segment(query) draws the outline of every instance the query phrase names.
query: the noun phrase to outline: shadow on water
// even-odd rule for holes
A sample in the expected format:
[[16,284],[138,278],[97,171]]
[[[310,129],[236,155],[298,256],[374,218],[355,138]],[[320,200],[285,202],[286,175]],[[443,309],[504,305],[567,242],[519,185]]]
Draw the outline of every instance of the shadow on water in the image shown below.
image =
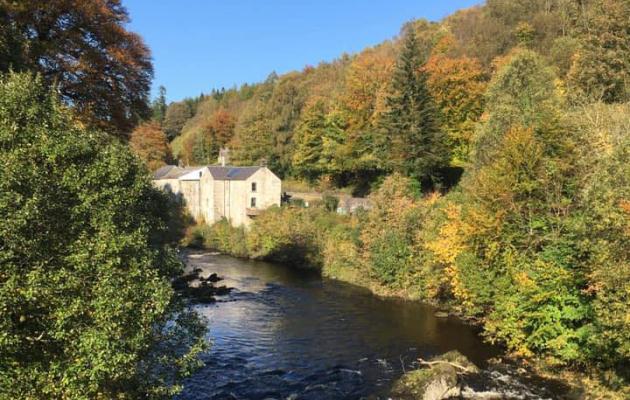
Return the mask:
[[187,255],[187,270],[201,269],[200,276],[216,273],[225,279],[221,283],[233,289],[228,295],[219,297],[216,304],[198,305],[198,311],[209,319],[211,350],[204,358],[205,366],[186,382],[180,399],[336,399],[385,398],[391,383],[405,371],[417,367],[417,357],[426,358],[452,350],[458,350],[480,367],[485,367],[489,359],[500,354],[502,350],[484,343],[479,336],[477,329],[453,317],[437,319],[434,308],[415,302],[377,298],[364,289],[351,285],[321,278],[316,272],[261,262],[246,261],[209,253],[192,252]]

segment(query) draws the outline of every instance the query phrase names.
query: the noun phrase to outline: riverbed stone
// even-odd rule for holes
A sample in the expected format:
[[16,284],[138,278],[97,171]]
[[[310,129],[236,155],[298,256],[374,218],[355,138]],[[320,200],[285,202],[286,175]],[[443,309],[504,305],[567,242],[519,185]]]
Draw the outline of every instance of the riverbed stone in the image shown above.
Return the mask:
[[447,318],[449,317],[449,313],[445,311],[437,311],[433,314],[438,318]]
[[440,356],[432,358],[429,362],[429,367],[409,372],[403,375],[394,385],[390,394],[392,400],[438,400],[451,398],[460,396],[461,392],[461,383],[458,374],[467,373],[478,373],[479,369],[463,355],[456,351],[450,351]]
[[431,361],[443,361],[452,363],[460,366],[464,368],[464,370],[459,369],[459,372],[472,373],[479,373],[480,371],[478,367],[473,363],[465,356],[456,350],[452,350],[439,356],[432,358]]
[[456,369],[448,364],[439,364],[430,368],[417,370],[406,373],[403,377],[396,382],[390,395],[393,400],[439,400],[459,396],[461,391],[458,381]]

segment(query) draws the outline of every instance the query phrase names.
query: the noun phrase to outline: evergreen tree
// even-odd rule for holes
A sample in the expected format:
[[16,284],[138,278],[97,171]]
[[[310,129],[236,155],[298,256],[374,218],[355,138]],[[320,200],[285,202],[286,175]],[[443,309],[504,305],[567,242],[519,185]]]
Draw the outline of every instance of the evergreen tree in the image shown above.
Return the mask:
[[394,70],[391,85],[391,93],[386,102],[388,110],[382,121],[382,127],[388,139],[384,156],[390,159],[390,168],[422,181],[435,181],[438,169],[447,163],[448,157],[444,137],[439,127],[435,105],[427,87],[427,73],[421,70],[422,62],[414,32],[410,29],[405,35],[398,61]]
[[159,89],[158,97],[154,101],[152,105],[152,119],[162,126],[166,115],[167,106],[166,101],[166,88],[161,85]]

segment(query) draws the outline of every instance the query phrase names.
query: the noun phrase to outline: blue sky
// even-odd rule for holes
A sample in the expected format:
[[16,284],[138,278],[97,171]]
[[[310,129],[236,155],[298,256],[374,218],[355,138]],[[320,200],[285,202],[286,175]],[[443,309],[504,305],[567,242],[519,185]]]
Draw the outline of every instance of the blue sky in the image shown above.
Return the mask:
[[168,100],[172,101],[209,92],[213,88],[229,87],[264,80],[272,70],[280,74],[293,70],[300,70],[306,65],[315,65],[322,61],[330,61],[345,53],[354,53],[397,35],[403,23],[415,18],[438,20],[458,9],[478,4],[478,0],[224,0],[123,0],[132,20],[128,28],[142,35],[152,52],[155,70],[154,91],[160,85],[166,86]]

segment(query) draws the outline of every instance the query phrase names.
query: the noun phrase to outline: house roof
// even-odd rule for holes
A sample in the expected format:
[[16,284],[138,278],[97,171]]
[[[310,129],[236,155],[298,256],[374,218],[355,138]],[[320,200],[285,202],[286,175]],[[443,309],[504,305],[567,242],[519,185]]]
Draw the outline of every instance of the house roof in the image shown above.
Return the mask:
[[[153,179],[157,180],[166,179],[199,179],[197,175],[189,174],[192,172],[202,170],[203,168],[207,168],[215,180],[232,180],[236,181],[241,180],[246,180],[256,172],[263,167],[257,166],[240,167],[211,165],[206,167],[185,167],[185,168],[172,165],[168,165],[160,168],[154,172]],[[187,173],[191,176],[186,177]]]
[[157,170],[153,173],[153,179],[177,179],[184,175],[193,171],[201,169],[201,167],[180,167],[172,165],[169,165],[162,167]]
[[258,166],[240,167],[228,166],[219,166],[213,165],[207,167],[210,172],[215,180],[245,180],[251,176],[263,167]]

